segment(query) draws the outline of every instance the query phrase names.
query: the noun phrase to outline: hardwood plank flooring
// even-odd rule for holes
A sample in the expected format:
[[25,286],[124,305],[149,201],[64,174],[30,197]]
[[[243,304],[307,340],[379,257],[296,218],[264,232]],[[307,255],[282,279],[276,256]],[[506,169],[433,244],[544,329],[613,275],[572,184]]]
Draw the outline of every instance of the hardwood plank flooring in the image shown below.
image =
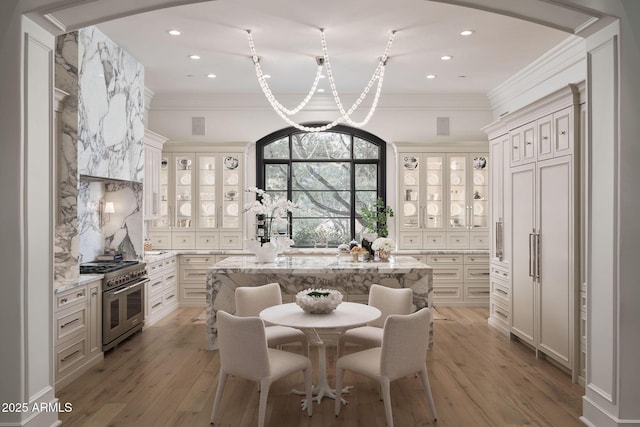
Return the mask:
[[[409,377],[393,382],[391,388],[394,422],[399,427],[436,425],[442,427],[551,426],[568,427],[581,425],[583,387],[571,383],[569,376],[545,360],[537,360],[533,352],[517,341],[511,341],[487,325],[488,309],[441,307],[437,310],[447,319],[434,321],[434,350],[427,354],[429,376],[438,414],[437,424],[433,422],[419,378]],[[204,351],[205,325],[192,321],[203,309],[186,308],[177,310],[151,327],[127,340],[105,355],[104,361],[56,394],[62,403],[72,403],[73,411],[59,415],[64,426],[208,426],[218,379],[219,360],[217,351]],[[274,384],[270,390],[266,418],[268,426],[287,427],[291,426],[310,427],[342,426],[385,427],[385,418],[376,383],[347,372],[344,383],[356,386],[345,398],[349,401],[337,418],[334,414],[334,401],[326,398],[319,404],[314,404],[314,415],[310,418],[299,408],[300,397],[288,393],[293,388],[303,388],[303,374],[297,374]],[[256,384],[237,378],[230,378],[227,384],[217,426],[242,427],[256,425],[259,393]],[[329,382],[334,385],[335,348],[328,348]],[[316,364],[317,353],[312,349],[312,358]]]

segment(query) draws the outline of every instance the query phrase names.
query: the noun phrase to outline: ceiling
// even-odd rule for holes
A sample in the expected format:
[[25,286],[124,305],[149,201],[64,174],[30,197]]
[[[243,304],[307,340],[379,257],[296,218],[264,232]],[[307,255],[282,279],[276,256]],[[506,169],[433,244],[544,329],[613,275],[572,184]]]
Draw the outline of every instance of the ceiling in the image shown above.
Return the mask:
[[[571,35],[565,32],[522,20],[464,7],[421,0],[324,0],[320,2],[288,0],[217,0],[149,12],[98,24],[99,29],[145,65],[145,85],[156,94],[239,94],[260,92],[250,55],[246,29],[251,29],[263,71],[271,75],[269,83],[275,95],[305,93],[309,90],[316,71],[315,57],[322,54],[319,28],[325,28],[327,48],[339,93],[360,93],[371,76],[384,50],[391,30],[397,30],[385,73],[383,93],[419,94],[424,93],[486,93]],[[330,92],[328,79],[323,79],[319,86]],[[166,32],[171,29],[181,30],[181,36],[171,36]],[[464,38],[459,33],[467,28],[475,32]],[[439,58],[445,54],[454,57],[447,62]],[[187,58],[191,54],[201,55],[198,61]],[[437,78],[427,79],[426,74],[435,74]],[[207,78],[208,73],[216,74],[216,78]]]

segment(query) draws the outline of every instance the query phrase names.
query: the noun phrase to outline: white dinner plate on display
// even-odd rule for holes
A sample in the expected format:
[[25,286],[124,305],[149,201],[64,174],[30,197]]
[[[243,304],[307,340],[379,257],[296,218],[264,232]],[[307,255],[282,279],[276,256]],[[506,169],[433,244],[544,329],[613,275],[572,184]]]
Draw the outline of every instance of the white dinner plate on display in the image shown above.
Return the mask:
[[412,174],[406,174],[404,178],[405,184],[408,185],[415,185],[416,183],[416,177]]
[[474,179],[473,177],[474,184],[478,185],[482,185],[484,182],[484,177],[483,175],[478,173],[479,174],[474,174]]
[[180,180],[180,184],[185,185],[190,185],[191,181],[191,175],[187,173],[181,176],[179,182]]
[[461,214],[462,210],[461,206],[458,204],[452,204],[451,207],[451,214],[453,215],[457,215]]
[[405,216],[411,216],[415,214],[417,209],[415,205],[411,203],[405,203],[404,206],[404,212]]
[[427,206],[427,210],[428,214],[432,215],[436,215],[438,213],[439,209],[437,204],[433,203],[429,203]]
[[211,173],[208,173],[205,177],[205,179],[204,180],[206,185],[214,185],[215,183],[215,174]]
[[237,173],[232,173],[227,177],[227,181],[226,179],[228,185],[237,185],[238,183],[238,177]]
[[206,215],[214,215],[215,213],[215,204],[211,202],[207,202],[203,204],[203,210]]
[[167,215],[168,207],[166,203],[162,203],[161,206],[161,215],[165,216]]
[[456,174],[452,174],[451,177],[451,184],[454,185],[460,185],[461,181],[460,176]]
[[188,202],[181,204],[179,211],[182,216],[191,216],[191,204]]
[[482,214],[483,212],[483,207],[481,203],[477,202],[475,203],[474,204],[474,210],[476,214]]
[[439,179],[438,175],[431,173],[432,174],[428,174],[427,181],[428,184],[431,185],[436,185],[439,183]]
[[238,215],[238,211],[239,211],[237,203],[231,203],[227,205],[226,210],[228,215],[234,216]]

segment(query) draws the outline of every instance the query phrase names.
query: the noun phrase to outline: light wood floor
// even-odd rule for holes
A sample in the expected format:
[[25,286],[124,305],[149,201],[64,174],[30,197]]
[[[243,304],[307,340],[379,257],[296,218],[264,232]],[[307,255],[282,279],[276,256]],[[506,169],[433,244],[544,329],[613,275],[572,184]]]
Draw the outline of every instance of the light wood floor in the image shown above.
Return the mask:
[[[393,382],[391,390],[395,425],[399,427],[436,425],[442,427],[495,426],[580,426],[582,387],[571,383],[569,376],[547,362],[535,359],[533,352],[517,342],[508,340],[486,324],[487,310],[482,308],[441,308],[437,310],[448,319],[435,321],[433,351],[428,353],[428,369],[439,420],[434,424],[418,378],[409,377]],[[192,322],[202,309],[179,309],[155,325],[134,336],[106,355],[104,362],[57,393],[61,402],[73,404],[73,411],[59,415],[65,426],[208,426],[216,387],[219,364],[218,351],[204,351],[204,325]],[[302,426],[385,426],[384,409],[375,383],[347,372],[344,383],[356,386],[346,397],[350,404],[343,406],[339,417],[334,416],[334,401],[326,398],[319,404],[314,404],[314,416],[309,418],[299,409],[299,397],[289,394],[290,389],[303,383],[302,374],[296,375],[272,385],[269,395],[266,425],[279,427]],[[254,383],[232,377],[227,384],[217,425],[239,427],[257,425],[258,390]],[[335,350],[328,348],[329,367],[335,364]],[[329,368],[330,383],[334,384],[333,369]]]

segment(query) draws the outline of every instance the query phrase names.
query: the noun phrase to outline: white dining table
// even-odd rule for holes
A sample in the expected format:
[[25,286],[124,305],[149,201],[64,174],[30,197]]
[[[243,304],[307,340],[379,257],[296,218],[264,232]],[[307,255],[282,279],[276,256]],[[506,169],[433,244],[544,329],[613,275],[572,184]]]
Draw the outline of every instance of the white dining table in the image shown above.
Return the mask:
[[[355,327],[364,325],[380,317],[382,312],[375,307],[359,303],[342,302],[335,310],[327,314],[312,314],[304,312],[295,302],[272,306],[261,311],[259,317],[265,321],[277,325],[292,327],[304,331],[310,343],[318,347],[318,385],[313,389],[314,400],[320,403],[324,396],[335,399],[335,391],[329,387],[327,377],[326,346],[318,331],[324,329],[335,329],[341,333],[346,330]],[[303,400],[302,409],[306,409],[307,402]]]

